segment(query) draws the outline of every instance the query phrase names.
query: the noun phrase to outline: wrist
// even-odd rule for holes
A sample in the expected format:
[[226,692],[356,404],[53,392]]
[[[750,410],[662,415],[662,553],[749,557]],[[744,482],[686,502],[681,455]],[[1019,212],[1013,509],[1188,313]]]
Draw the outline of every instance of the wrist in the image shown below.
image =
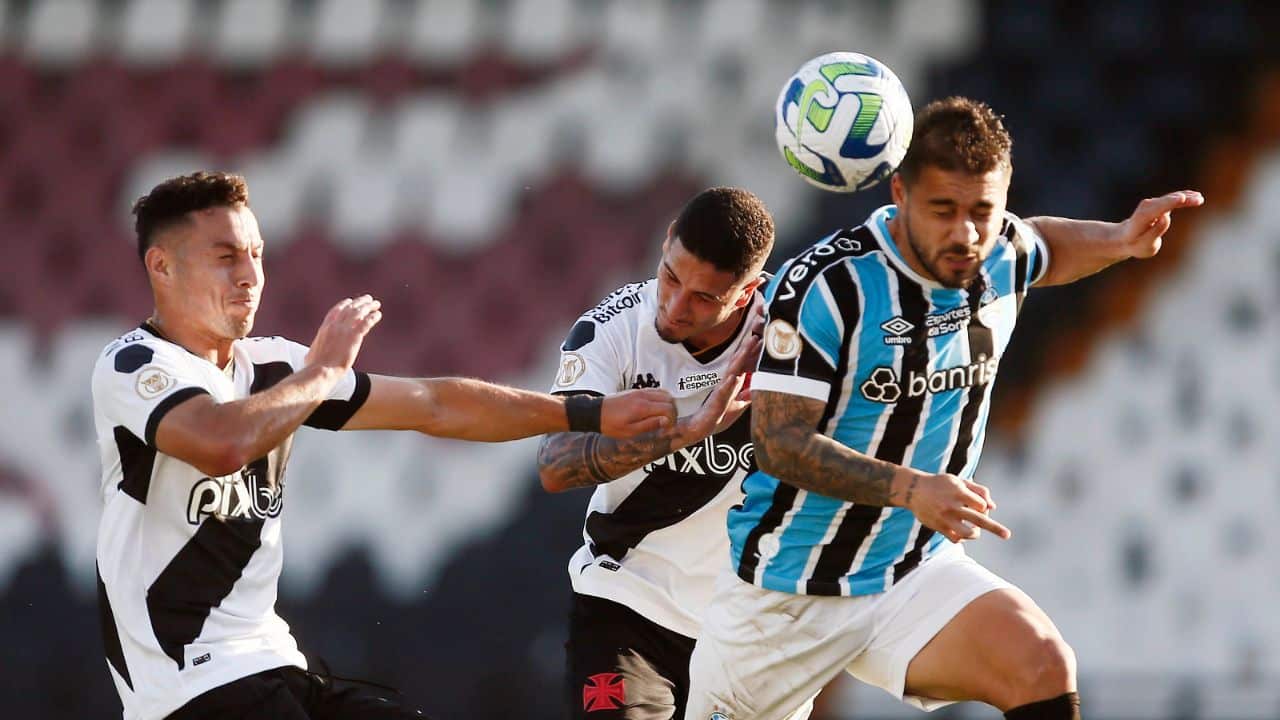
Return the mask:
[[569,431],[575,432],[601,433],[603,402],[603,397],[581,394],[565,397],[564,406]]
[[924,474],[912,468],[899,466],[895,469],[890,487],[889,505],[910,509],[920,482]]

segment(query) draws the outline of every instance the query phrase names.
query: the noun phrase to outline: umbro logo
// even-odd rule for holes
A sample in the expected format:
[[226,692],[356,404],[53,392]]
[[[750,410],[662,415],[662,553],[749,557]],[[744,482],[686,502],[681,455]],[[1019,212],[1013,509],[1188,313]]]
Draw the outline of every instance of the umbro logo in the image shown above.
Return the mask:
[[905,345],[912,343],[912,338],[907,335],[915,329],[915,325],[900,316],[896,316],[881,324],[880,327],[886,334],[882,341],[887,345]]

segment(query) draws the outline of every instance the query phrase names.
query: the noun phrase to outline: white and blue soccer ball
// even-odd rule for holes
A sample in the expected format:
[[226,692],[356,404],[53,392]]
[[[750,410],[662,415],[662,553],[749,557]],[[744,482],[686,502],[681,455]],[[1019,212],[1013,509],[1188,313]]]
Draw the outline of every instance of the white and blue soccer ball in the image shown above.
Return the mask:
[[910,99],[903,85],[888,66],[869,56],[852,52],[833,52],[818,57],[805,64],[785,84],[777,101],[775,134],[779,148],[788,164],[810,183],[826,190],[849,193],[869,188],[892,174],[904,157],[911,139],[914,120]]

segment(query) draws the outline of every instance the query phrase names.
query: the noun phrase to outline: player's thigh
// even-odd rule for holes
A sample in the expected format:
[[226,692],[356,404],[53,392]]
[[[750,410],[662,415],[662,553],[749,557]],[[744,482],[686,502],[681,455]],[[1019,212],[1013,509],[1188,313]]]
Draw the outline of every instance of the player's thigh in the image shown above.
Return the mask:
[[728,718],[752,718],[756,720],[798,720],[809,715],[813,697],[863,649],[870,634],[870,598],[804,596],[766,590],[745,582],[730,573],[719,578],[713,600],[704,614],[702,629],[690,663],[690,689],[686,720],[706,720],[719,713]]
[[1021,590],[1011,586],[989,592],[971,601],[943,627],[913,659],[908,668],[906,684],[912,694],[947,700],[980,700],[1003,710],[1075,690],[1075,662],[1073,654],[1048,616]]
[[195,698],[168,716],[167,720],[221,720],[225,718],[236,718],[240,720],[310,720],[306,710],[293,693],[283,677],[283,668],[254,674],[215,688]]
[[566,644],[566,687],[571,718],[606,720],[613,718],[642,717],[662,720],[682,717],[688,690],[688,670],[693,640],[654,623],[628,608],[610,600],[575,594],[570,615],[569,640]]
[[311,720],[428,720],[427,716],[417,709],[406,707],[402,697],[397,691],[372,683],[334,678],[325,673],[306,672],[292,667],[285,672],[285,678],[290,690],[306,710],[306,716]]

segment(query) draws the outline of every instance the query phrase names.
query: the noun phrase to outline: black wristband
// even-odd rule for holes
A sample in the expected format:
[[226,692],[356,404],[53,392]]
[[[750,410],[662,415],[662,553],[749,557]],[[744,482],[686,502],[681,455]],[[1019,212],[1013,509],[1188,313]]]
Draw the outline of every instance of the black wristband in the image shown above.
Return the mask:
[[570,432],[586,432],[597,433],[601,432],[601,421],[603,402],[603,398],[583,394],[565,397],[565,406]]

